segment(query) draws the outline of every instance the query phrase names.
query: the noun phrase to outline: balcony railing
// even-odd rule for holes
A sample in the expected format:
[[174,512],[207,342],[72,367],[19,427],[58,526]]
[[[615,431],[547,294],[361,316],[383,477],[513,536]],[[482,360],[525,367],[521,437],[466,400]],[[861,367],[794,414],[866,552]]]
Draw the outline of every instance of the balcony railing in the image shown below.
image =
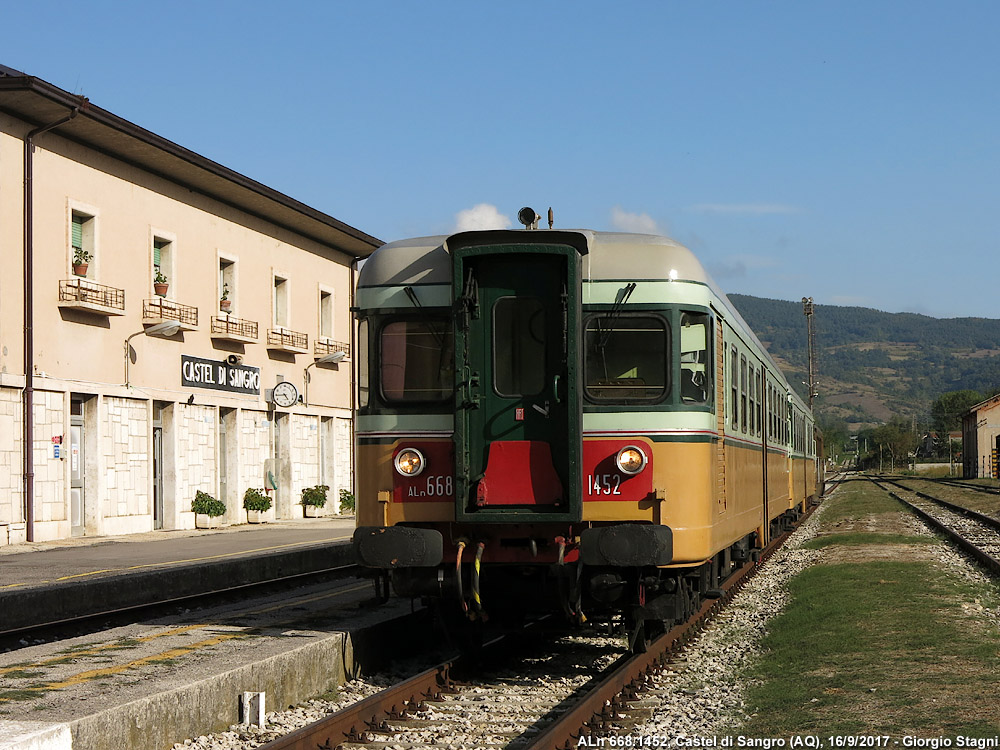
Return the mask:
[[258,339],[258,324],[253,321],[245,320],[226,315],[213,316],[211,323],[212,337],[216,338],[253,343]]
[[76,309],[108,315],[123,315],[125,311],[125,290],[98,284],[83,278],[75,278],[59,281],[59,307]]
[[350,353],[350,348],[349,344],[335,341],[325,338],[320,338],[315,341],[314,348],[314,355],[317,357],[327,356],[336,352],[344,352],[348,357]]
[[174,321],[180,323],[184,329],[192,330],[198,327],[198,308],[180,303],[160,297],[143,300],[143,320],[149,322],[155,322]]
[[293,331],[282,328],[268,330],[267,343],[269,349],[289,352],[302,353],[308,353],[308,338],[307,334]]

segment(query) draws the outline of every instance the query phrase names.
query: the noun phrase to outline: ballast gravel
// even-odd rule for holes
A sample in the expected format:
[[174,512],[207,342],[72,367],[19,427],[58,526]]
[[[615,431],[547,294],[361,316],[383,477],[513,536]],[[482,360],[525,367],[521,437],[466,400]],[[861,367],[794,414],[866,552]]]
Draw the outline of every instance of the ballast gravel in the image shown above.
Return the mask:
[[[714,737],[747,718],[741,679],[737,679],[761,654],[760,644],[770,619],[779,614],[788,603],[787,582],[817,561],[823,551],[802,549],[802,544],[815,537],[825,507],[821,505],[715,619],[688,644],[672,668],[657,677],[653,685],[643,696],[642,703],[653,715],[636,726],[631,720],[614,733],[620,737],[666,738],[670,746],[679,746],[685,739]],[[339,688],[337,700],[314,700],[288,711],[267,713],[265,728],[249,725],[234,725],[226,732],[190,739],[174,745],[172,750],[250,750],[382,690],[402,676],[382,674],[350,681]],[[936,546],[937,558],[947,570],[973,581],[986,581],[986,577],[950,547]],[[930,534],[924,525],[910,516],[906,522],[915,536]],[[997,611],[986,611],[978,602],[968,605],[996,623],[1000,616]],[[564,695],[566,688],[553,678],[550,687],[554,695]],[[536,697],[546,686],[535,685]]]

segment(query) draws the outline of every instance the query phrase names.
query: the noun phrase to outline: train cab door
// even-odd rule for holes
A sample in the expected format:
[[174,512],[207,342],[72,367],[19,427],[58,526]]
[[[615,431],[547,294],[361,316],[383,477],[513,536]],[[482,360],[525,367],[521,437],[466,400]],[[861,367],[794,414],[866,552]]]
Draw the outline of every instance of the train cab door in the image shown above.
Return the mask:
[[459,520],[496,521],[580,520],[582,516],[581,489],[581,404],[579,387],[580,255],[568,245],[511,245],[466,248],[455,251],[456,351],[456,515]]

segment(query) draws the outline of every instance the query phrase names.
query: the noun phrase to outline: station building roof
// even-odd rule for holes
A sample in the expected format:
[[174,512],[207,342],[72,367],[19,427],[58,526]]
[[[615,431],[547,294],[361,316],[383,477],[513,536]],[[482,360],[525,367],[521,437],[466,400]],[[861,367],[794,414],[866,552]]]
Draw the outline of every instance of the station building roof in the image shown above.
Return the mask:
[[76,109],[79,115],[58,130],[59,136],[103,153],[317,242],[355,257],[366,257],[384,242],[339,220],[185,148],[93,104],[85,97],[70,93],[37,77],[0,65],[0,111],[35,126],[44,126],[68,115]]

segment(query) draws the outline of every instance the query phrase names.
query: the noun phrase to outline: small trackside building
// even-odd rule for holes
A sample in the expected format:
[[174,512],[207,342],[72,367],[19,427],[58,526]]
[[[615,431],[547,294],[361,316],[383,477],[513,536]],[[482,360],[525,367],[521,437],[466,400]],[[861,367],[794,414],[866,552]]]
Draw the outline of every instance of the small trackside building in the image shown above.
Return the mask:
[[267,518],[302,517],[301,490],[321,483],[331,487],[326,513],[337,513],[338,490],[353,488],[353,327],[350,312],[357,263],[382,243],[375,238],[40,79],[0,66],[0,544],[194,527],[191,502],[199,490],[226,503],[225,523],[246,522],[242,496],[248,488],[265,489],[275,502]]
[[1000,467],[998,467],[998,451],[1000,451],[1000,394],[971,407],[962,419],[962,446],[963,478],[987,477],[1000,478]]

